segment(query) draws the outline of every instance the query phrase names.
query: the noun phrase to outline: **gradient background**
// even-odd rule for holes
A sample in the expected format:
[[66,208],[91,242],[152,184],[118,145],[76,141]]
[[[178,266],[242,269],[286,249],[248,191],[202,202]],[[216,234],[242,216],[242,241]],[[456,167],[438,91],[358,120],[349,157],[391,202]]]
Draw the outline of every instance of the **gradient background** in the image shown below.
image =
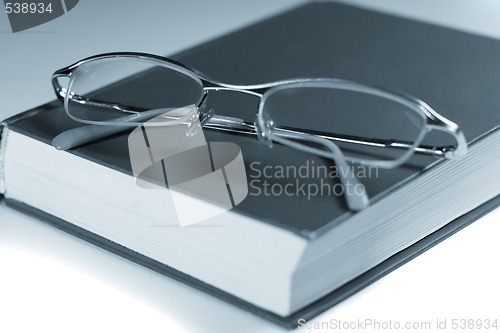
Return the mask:
[[[102,332],[106,331],[137,332],[284,332],[281,328],[210,296],[111,254],[8,208],[0,203],[0,332]],[[54,99],[50,78],[53,71],[90,55],[112,51],[137,51],[169,55],[305,2],[297,0],[208,1],[194,0],[175,1],[81,0],[74,9],[55,20],[23,32],[12,33],[5,13],[0,11],[0,120]],[[500,209],[497,210],[336,307],[319,316],[315,321],[328,321],[333,318],[345,321],[369,318],[380,321],[429,321],[434,325],[437,319],[447,319],[449,328],[453,318],[475,319],[500,317],[500,278],[498,258],[500,251]],[[352,0],[347,2],[493,37],[500,39],[500,0]]]

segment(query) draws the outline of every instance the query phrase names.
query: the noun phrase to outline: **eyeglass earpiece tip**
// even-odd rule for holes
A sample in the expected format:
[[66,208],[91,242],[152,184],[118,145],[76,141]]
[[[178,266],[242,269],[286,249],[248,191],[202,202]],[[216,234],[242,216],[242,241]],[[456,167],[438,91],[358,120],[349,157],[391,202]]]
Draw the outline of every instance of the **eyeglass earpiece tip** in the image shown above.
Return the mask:
[[445,154],[445,158],[450,159],[460,159],[464,157],[467,154],[468,150],[468,145],[465,136],[460,130],[457,135],[456,133],[457,144],[455,148],[446,152]]
[[60,135],[57,135],[52,141],[52,146],[58,150],[66,150],[68,149],[67,140],[63,137],[62,139]]
[[369,206],[369,200],[365,190],[361,193],[351,193],[350,195],[346,195],[345,199],[348,207],[351,211],[359,211],[363,210]]

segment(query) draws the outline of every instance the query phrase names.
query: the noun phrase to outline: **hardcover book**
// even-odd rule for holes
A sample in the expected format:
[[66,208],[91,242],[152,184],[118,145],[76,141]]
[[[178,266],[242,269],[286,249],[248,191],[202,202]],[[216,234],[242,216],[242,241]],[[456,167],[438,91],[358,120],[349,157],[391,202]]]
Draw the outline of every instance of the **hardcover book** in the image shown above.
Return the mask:
[[[369,194],[370,206],[356,213],[348,208],[344,199],[334,191],[338,183],[335,165],[331,161],[277,144],[270,149],[254,136],[204,129],[203,145],[220,141],[239,148],[234,155],[246,170],[247,192],[233,195],[226,212],[206,213],[214,206],[202,200],[191,200],[189,206],[180,207],[173,191],[138,186],[130,149],[132,129],[65,151],[54,149],[51,140],[66,130],[82,126],[68,117],[60,101],[47,103],[2,122],[0,149],[0,190],[7,205],[33,215],[73,235],[285,326],[296,327],[299,319],[308,320],[383,276],[499,205],[500,181],[496,176],[500,163],[500,112],[500,96],[494,92],[500,85],[500,42],[493,39],[332,2],[319,2],[306,5],[172,56],[176,60],[224,82],[248,85],[300,77],[328,77],[367,83],[410,94],[425,101],[444,116],[459,124],[467,139],[469,151],[462,160],[452,161],[438,157],[415,154],[409,162],[395,169],[358,168],[357,175]],[[219,90],[210,95],[207,107],[219,114],[254,121],[257,100],[250,96]],[[153,95],[169,90],[153,76],[137,77],[119,82],[114,92],[118,98],[126,98],[127,86],[140,79]],[[431,133],[423,143],[427,146],[447,144],[447,138]],[[182,214],[188,208],[202,217],[197,223],[182,223]],[[347,115],[348,121],[373,123],[376,119],[360,119]],[[303,110],[305,118],[311,111]]]

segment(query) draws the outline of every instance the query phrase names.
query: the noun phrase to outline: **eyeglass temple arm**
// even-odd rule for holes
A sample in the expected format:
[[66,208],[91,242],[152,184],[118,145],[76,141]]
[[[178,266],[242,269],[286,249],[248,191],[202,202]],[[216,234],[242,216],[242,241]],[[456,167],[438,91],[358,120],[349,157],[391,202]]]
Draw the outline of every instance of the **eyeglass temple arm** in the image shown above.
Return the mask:
[[[274,134],[287,138],[296,138],[297,134],[307,134],[337,142],[342,142],[382,148],[409,149],[414,149],[416,153],[440,157],[449,157],[448,153],[454,150],[455,146],[437,147],[422,145],[413,148],[412,144],[413,143],[393,140],[370,139],[361,137],[344,135],[308,130],[290,127],[278,127],[274,128]],[[245,134],[257,135],[257,130],[254,124],[239,118],[215,115],[207,121],[204,127],[207,128]]]
[[[343,142],[381,148],[409,149],[413,148],[416,153],[433,156],[450,158],[449,153],[454,151],[455,147],[451,146],[447,147],[435,147],[422,145],[417,147],[413,147],[412,143],[393,140],[370,139],[353,136],[349,136],[301,129],[289,127],[276,127],[274,133],[279,136],[286,138],[294,139],[299,135],[311,135],[337,142]],[[109,126],[87,125],[80,127],[68,130],[54,138],[53,144],[57,149],[64,150],[72,148],[127,130],[130,127],[122,126]],[[214,115],[209,118],[203,120],[204,126],[206,128],[244,134],[257,135],[257,130],[254,124],[235,117]],[[152,117],[146,116],[146,111],[144,121]],[[123,117],[123,121],[127,121],[127,117]],[[134,117],[137,122],[140,118]]]

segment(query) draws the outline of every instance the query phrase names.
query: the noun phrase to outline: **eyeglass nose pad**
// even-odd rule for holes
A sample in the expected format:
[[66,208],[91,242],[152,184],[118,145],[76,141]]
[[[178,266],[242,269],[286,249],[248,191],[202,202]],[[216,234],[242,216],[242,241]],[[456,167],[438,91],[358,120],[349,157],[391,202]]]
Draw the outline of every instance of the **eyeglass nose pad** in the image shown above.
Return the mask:
[[194,136],[196,134],[201,130],[201,125],[198,116],[196,116],[192,118],[188,125],[188,129],[186,133],[187,136],[190,137]]
[[207,111],[205,111],[207,103],[206,102],[206,98],[207,94],[205,93],[203,99],[200,105],[196,107],[194,112],[189,115],[190,119],[188,122],[188,130],[186,134],[188,136],[193,136],[200,131],[203,127],[215,114],[214,109],[210,109]]
[[274,121],[268,117],[264,116],[264,119],[261,120],[257,117],[254,123],[257,133],[258,139],[265,144],[270,148],[272,148],[273,144],[272,137],[271,139],[272,133],[272,132],[275,127]]
[[200,121],[198,108],[194,107],[194,104],[192,108],[190,108],[190,112],[183,117],[182,116],[182,120],[186,125],[187,123],[187,128],[186,135],[189,136],[194,136],[200,129],[201,131],[201,123]]
[[214,109],[211,109],[207,111],[200,111],[201,107],[194,112],[189,115],[188,124],[187,136],[193,136],[199,132],[203,127],[214,115],[215,114]]

